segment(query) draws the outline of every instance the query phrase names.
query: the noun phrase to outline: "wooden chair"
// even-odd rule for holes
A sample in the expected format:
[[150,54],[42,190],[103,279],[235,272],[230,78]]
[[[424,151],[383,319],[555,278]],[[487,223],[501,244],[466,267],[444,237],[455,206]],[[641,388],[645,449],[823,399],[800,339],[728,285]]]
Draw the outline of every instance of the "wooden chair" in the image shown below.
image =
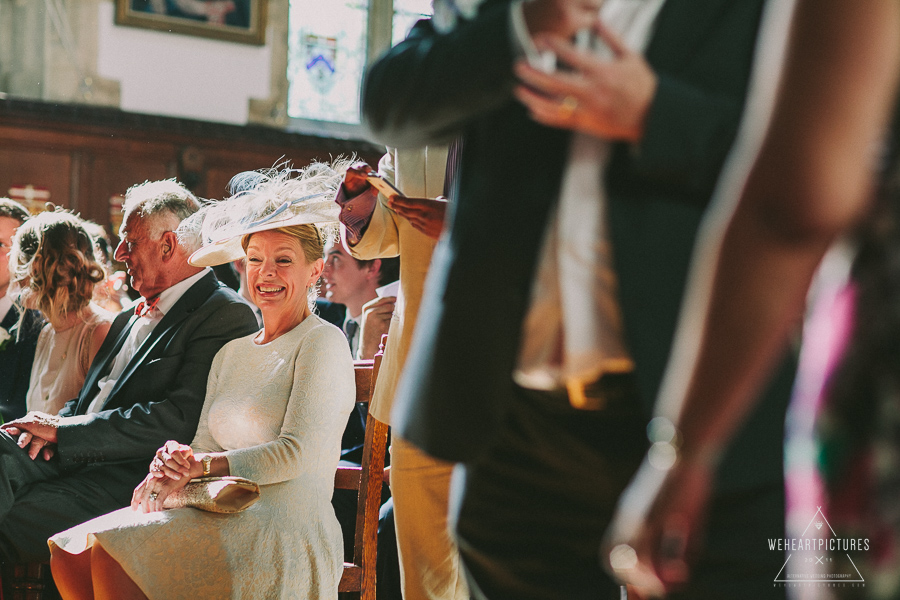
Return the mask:
[[53,580],[48,563],[19,563],[17,564],[3,564],[0,568],[2,575],[2,587],[0,587],[0,600],[61,600]]
[[[345,562],[338,592],[358,592],[361,600],[375,600],[377,545],[377,533],[388,431],[388,426],[370,415],[367,419],[361,467],[338,467],[335,477],[335,489],[359,490],[353,560],[352,564]],[[372,360],[355,360],[356,401],[368,403],[371,399],[381,361],[381,352]]]

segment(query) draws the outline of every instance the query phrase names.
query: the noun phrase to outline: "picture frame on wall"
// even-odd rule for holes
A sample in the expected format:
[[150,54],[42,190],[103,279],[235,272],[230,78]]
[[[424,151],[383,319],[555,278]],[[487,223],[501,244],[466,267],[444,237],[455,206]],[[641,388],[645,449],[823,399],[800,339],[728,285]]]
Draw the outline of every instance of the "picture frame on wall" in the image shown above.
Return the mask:
[[267,0],[116,0],[115,24],[242,43],[261,45],[265,44],[266,12]]

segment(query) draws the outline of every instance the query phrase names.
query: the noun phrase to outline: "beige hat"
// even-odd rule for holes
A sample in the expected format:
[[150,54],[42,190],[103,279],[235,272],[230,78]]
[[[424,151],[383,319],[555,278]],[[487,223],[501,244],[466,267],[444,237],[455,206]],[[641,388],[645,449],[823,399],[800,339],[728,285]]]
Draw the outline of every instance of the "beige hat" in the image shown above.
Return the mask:
[[272,169],[242,173],[231,180],[230,187],[233,195],[225,200],[211,203],[179,226],[179,234],[200,234],[203,246],[189,257],[190,264],[201,267],[212,266],[237,260],[246,256],[240,241],[244,236],[267,230],[304,224],[333,225],[337,223],[340,210],[334,199],[349,161],[340,160],[333,164],[314,163],[303,169]]

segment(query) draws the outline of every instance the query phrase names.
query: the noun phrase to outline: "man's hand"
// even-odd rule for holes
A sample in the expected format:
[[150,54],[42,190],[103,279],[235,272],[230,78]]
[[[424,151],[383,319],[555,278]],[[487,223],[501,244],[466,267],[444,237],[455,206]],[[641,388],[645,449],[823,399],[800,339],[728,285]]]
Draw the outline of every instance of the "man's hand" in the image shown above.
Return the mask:
[[644,462],[620,500],[618,510],[607,532],[601,554],[607,566],[616,577],[629,584],[639,598],[659,597],[685,583],[689,574],[688,564],[692,549],[696,548],[710,494],[713,469],[702,461],[680,460],[668,470],[655,467],[649,459]]
[[435,240],[440,237],[443,227],[447,204],[446,198],[440,197],[434,199],[424,198],[415,198],[395,196],[389,199],[388,206],[398,214],[407,219],[416,230]]
[[364,304],[361,319],[360,342],[358,352],[358,359],[372,359],[378,350],[382,336],[388,332],[396,301],[396,296],[386,296],[374,299]]
[[28,432],[21,432],[19,436],[17,443],[21,448],[25,449],[31,459],[35,460],[39,454],[46,460],[50,460],[55,454],[55,450],[56,444],[51,443],[44,439],[36,436]]
[[358,195],[367,189],[370,185],[367,180],[367,177],[373,170],[366,162],[357,162],[350,166],[345,173],[343,183],[347,196],[351,198]]
[[572,130],[608,139],[637,143],[643,138],[645,121],[657,89],[657,77],[642,55],[627,48],[620,38],[598,21],[594,28],[599,36],[613,52],[613,59],[603,59],[590,52],[579,51],[568,39],[553,35],[544,36],[534,41],[538,47],[553,50],[560,61],[572,70],[547,73],[537,70],[525,60],[518,61],[514,69],[522,83],[514,91],[515,95],[529,110],[533,119],[547,126]]
[[530,35],[534,37],[540,34],[550,33],[567,39],[572,37],[578,31],[592,27],[596,21],[602,0],[533,0],[523,4],[522,10]]
[[38,412],[30,412],[24,417],[3,424],[0,428],[13,437],[18,437],[17,443],[19,447],[26,448],[31,460],[35,460],[40,453],[45,460],[49,460],[55,453],[54,447],[57,441],[57,429],[60,418],[46,413]]

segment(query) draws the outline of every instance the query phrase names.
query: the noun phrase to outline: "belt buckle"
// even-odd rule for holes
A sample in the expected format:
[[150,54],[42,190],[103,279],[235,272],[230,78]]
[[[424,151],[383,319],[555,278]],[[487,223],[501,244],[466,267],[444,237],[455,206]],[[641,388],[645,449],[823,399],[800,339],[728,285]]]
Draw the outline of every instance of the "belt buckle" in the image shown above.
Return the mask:
[[601,410],[605,408],[605,398],[596,396],[589,396],[586,391],[587,386],[597,383],[593,381],[586,384],[584,381],[571,379],[566,381],[566,387],[568,394],[570,404],[575,408],[581,410]]

